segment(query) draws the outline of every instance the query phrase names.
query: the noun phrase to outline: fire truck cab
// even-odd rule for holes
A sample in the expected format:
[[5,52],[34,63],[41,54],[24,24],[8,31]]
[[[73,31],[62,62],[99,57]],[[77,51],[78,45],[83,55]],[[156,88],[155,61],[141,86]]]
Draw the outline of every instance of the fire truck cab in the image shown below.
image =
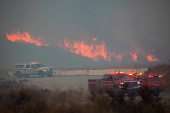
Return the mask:
[[103,79],[89,79],[88,82],[88,87],[90,91],[99,91],[99,90],[103,91],[110,90],[110,89],[114,91],[116,93],[122,89],[124,88],[125,84],[129,85],[127,86],[127,90],[137,90],[140,86],[139,82],[136,80],[131,79],[128,74],[124,74],[124,72],[110,72],[109,74],[105,74],[103,77]]
[[146,87],[146,86],[150,88],[154,91],[154,95],[157,96],[159,96],[160,92],[163,92],[165,89],[165,81],[163,81],[162,76],[163,75],[150,74],[148,75],[142,75],[138,77],[140,79],[138,79],[140,83],[141,89],[142,87]]
[[25,63],[15,64],[12,70],[12,73],[19,78],[23,76],[28,77],[31,75],[39,75],[39,77],[44,77],[44,75],[48,75],[46,76],[51,77],[53,73],[53,69],[51,67],[47,67],[42,64],[41,64],[37,62],[32,62],[30,63]]

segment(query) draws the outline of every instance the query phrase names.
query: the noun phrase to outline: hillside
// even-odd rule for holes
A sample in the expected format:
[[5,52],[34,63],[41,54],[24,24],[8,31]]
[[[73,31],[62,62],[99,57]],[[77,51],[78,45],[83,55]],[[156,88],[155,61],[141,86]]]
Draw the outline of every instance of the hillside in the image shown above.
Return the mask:
[[166,90],[164,91],[169,92],[170,92],[170,65],[164,65],[166,64],[162,65],[158,65],[151,67],[150,66],[146,72],[145,70],[145,74],[150,73],[151,74],[155,74],[162,75],[164,80],[166,84]]

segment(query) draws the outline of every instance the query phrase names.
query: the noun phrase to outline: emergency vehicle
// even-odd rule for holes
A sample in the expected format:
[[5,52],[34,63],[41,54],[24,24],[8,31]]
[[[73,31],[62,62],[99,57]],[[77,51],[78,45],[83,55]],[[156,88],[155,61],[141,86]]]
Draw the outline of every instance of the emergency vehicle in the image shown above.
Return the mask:
[[128,74],[124,74],[124,72],[110,72],[109,74],[105,74],[103,77],[103,79],[88,79],[88,87],[90,91],[95,91],[95,92],[100,90],[103,91],[110,90],[110,89],[114,91],[116,93],[120,91],[124,88],[125,88],[125,85],[127,85],[127,90],[134,90],[138,91],[137,90],[140,86],[140,82],[136,80],[131,79],[131,78]]
[[30,63],[25,63],[15,64],[12,70],[12,73],[19,78],[23,76],[28,77],[31,75],[39,75],[39,77],[44,77],[44,75],[48,75],[46,76],[51,77],[53,73],[53,68],[44,66],[43,64],[36,62],[32,62]]
[[150,74],[148,75],[142,75],[138,77],[140,79],[138,79],[140,83],[141,89],[142,87],[146,87],[146,86],[150,88],[154,91],[154,95],[157,96],[159,96],[160,92],[163,92],[165,89],[165,81],[163,81],[162,75]]
[[134,73],[136,74],[130,73],[129,76],[134,79],[137,80],[139,80],[140,76],[144,74],[142,73]]

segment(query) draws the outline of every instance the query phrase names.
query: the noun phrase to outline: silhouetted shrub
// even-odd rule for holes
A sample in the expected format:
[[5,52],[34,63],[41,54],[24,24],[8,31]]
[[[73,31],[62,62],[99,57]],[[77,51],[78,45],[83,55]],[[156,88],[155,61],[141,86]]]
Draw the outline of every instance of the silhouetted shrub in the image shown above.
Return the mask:
[[[106,93],[102,92],[93,94],[91,94],[88,92],[81,89],[77,90],[78,89],[72,89],[63,91],[59,89],[52,90],[40,88],[34,87],[36,88],[18,87],[20,88],[0,89],[0,112],[3,113],[9,113],[7,112],[16,113],[58,113],[56,112],[63,113],[116,113],[114,112],[120,113],[166,113],[170,112],[170,107],[165,103],[161,103],[161,99],[157,97],[152,98],[152,94],[149,89],[140,89],[143,101],[139,100],[137,101],[125,100],[125,92],[120,92],[116,93],[111,90],[106,91]],[[151,97],[147,97],[148,93]]]
[[154,92],[155,94],[154,90],[149,87],[141,87],[143,88],[139,88],[138,91],[139,94],[145,103],[157,103],[161,101],[162,99],[162,98],[158,96],[154,96]]

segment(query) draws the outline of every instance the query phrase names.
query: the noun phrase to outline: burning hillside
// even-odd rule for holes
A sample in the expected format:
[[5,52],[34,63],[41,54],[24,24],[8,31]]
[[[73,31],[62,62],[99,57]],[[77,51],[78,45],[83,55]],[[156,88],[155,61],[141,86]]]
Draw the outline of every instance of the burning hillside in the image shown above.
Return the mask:
[[[58,47],[63,48],[68,51],[72,53],[73,53],[89,58],[94,60],[92,61],[100,61],[100,57],[101,58],[104,60],[109,62],[114,58],[118,61],[127,61],[132,62],[130,61],[137,62],[141,60],[139,58],[138,60],[138,55],[141,55],[140,51],[135,52],[131,50],[129,51],[125,51],[124,49],[124,52],[115,53],[115,50],[115,49],[111,48],[106,48],[106,46],[105,41],[99,42],[98,42],[97,38],[93,37],[92,36],[92,41],[90,45],[85,44],[85,41],[74,41],[72,42],[66,39],[64,39],[64,43],[58,42],[57,45]],[[36,46],[49,46],[49,44],[46,40],[41,37],[34,36],[29,34],[28,32],[20,33],[19,29],[18,31],[17,29],[16,33],[14,29],[13,32],[9,34],[7,33],[6,32],[7,39],[13,42],[26,43],[24,44],[30,43],[35,45]],[[142,54],[142,57],[146,58],[148,61],[149,62],[153,62],[160,61],[160,60],[156,58],[153,54]],[[122,57],[126,57],[131,56],[132,60],[124,58]],[[151,51],[153,52],[156,50],[154,49]],[[114,50],[114,51],[110,51],[113,50]]]
[[[84,41],[78,42],[80,41],[73,41],[73,44],[71,44],[68,40],[64,39],[64,45],[60,43],[56,44],[59,46],[57,47],[64,48],[66,50],[67,50],[73,53],[78,54],[82,56],[90,58],[94,60],[94,61],[98,61],[99,60],[99,56],[100,57],[107,61],[111,61],[111,57],[115,57],[118,61],[121,61],[122,59],[121,55],[117,54],[113,51],[112,52],[107,50],[105,44],[104,40],[103,42],[102,40],[102,44],[98,45],[93,42],[90,46],[85,44],[84,45]],[[93,38],[93,41],[97,41],[97,39],[95,38]]]
[[49,44],[45,43],[45,40],[41,37],[31,36],[28,32],[24,32],[23,34],[19,32],[19,31],[18,29],[16,33],[14,29],[13,31],[14,32],[10,34],[6,33],[6,35],[8,39],[9,40],[14,42],[29,43],[33,44],[37,46],[49,46]]

